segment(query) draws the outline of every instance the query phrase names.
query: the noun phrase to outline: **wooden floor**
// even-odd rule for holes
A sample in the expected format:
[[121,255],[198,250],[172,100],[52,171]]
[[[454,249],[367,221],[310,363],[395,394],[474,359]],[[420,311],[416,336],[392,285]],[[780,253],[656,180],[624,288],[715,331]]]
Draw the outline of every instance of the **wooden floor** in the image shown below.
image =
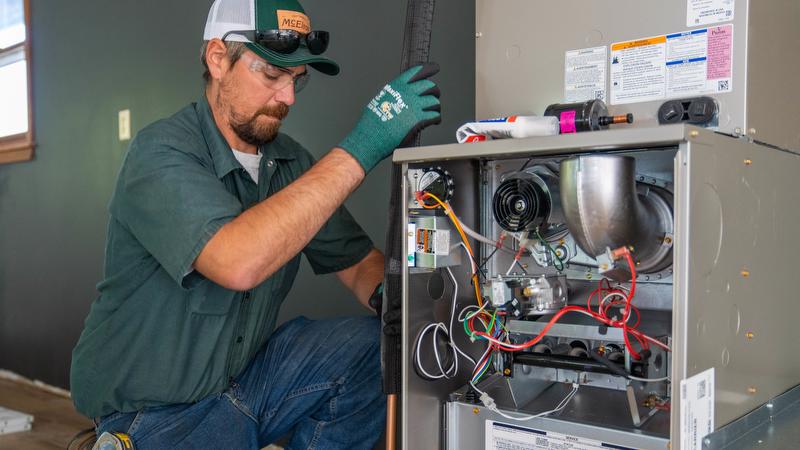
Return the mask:
[[93,426],[92,422],[75,411],[71,400],[62,394],[53,393],[25,381],[16,381],[0,378],[0,406],[32,415],[34,419],[32,430],[0,436],[0,450],[64,450],[74,435],[82,430]]

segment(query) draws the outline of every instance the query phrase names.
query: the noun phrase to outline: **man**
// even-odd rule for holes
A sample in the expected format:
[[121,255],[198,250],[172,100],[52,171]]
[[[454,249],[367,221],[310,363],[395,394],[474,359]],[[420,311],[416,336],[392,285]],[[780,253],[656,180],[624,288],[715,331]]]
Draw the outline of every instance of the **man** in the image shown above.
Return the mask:
[[76,409],[95,420],[98,432],[127,433],[137,449],[213,448],[258,449],[293,431],[289,448],[371,449],[382,431],[385,405],[380,386],[379,321],[372,317],[318,321],[296,318],[273,332],[278,310],[296,275],[301,251],[318,274],[334,272],[366,307],[383,278],[383,257],[342,205],[368,172],[416,131],[439,120],[438,88],[426,78],[436,72],[426,67],[413,68],[385,86],[369,105],[352,133],[316,163],[303,147],[277,131],[312,69],[332,76],[339,72],[337,64],[324,56],[328,34],[314,30],[297,0],[215,0],[205,28],[203,59],[207,84],[203,97],[174,116],[148,126],[133,139],[111,202],[105,273],[72,360],[71,384]]

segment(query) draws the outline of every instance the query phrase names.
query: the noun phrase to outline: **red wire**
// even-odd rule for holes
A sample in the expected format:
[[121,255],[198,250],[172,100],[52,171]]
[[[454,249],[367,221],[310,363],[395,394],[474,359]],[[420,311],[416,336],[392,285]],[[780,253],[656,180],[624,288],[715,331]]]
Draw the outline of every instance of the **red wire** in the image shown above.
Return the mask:
[[[626,260],[631,270],[631,287],[630,292],[626,293],[618,289],[613,289],[607,279],[602,279],[595,290],[590,293],[586,308],[575,306],[567,306],[554,315],[548,323],[537,336],[530,340],[513,348],[505,348],[492,342],[492,348],[510,351],[518,351],[529,348],[539,342],[556,322],[565,314],[569,312],[581,312],[589,315],[604,324],[622,329],[625,343],[632,357],[637,360],[641,359],[641,354],[633,349],[629,335],[634,337],[642,349],[649,350],[650,344],[637,329],[641,321],[641,313],[632,303],[636,288],[636,276],[635,265],[630,251],[626,246],[614,252],[619,252]],[[592,310],[591,301],[596,294],[599,302],[612,292],[625,297],[623,315],[621,320],[615,321],[608,318],[608,310],[613,306],[621,306],[623,302],[613,300],[603,307],[599,314]],[[476,336],[488,338],[493,337],[486,333],[476,331],[473,322],[477,315],[469,318],[467,324],[471,332]],[[636,322],[630,327],[627,323],[632,313],[636,313]]]

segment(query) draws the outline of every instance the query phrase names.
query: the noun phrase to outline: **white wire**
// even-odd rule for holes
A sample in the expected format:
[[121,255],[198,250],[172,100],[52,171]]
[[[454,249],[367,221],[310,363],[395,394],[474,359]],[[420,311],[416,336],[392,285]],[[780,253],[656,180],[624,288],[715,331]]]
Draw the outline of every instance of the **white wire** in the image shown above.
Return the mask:
[[670,380],[670,377],[668,376],[657,378],[643,378],[632,376],[629,375],[628,378],[635,381],[646,382],[644,383],[651,382],[659,382],[666,381]]
[[453,283],[454,289],[453,297],[452,302],[450,319],[448,332],[451,346],[458,352],[474,364],[476,364],[475,360],[468,355],[459,348],[453,339],[453,320],[455,316],[456,307],[458,292],[458,284],[453,274],[451,269],[447,266],[447,271]]
[[[464,243],[463,241],[457,245],[463,247],[464,250],[467,255],[468,259],[470,260],[471,270],[471,274],[474,275],[477,273],[477,268],[473,259],[468,249]],[[454,281],[454,285],[456,285],[455,280]]]
[[666,351],[670,352],[672,351],[670,347],[662,342],[643,333],[640,336],[647,340],[655,344],[661,348],[666,350]]
[[[518,241],[521,248],[527,248],[529,241],[527,232],[523,232],[521,233],[511,233],[511,236]],[[515,257],[513,260],[511,265],[504,275],[509,276],[514,267],[518,264],[524,273],[524,268],[517,257],[520,253],[515,253]]]
[[[449,327],[440,322],[428,324],[420,333],[417,339],[415,356],[414,360],[417,367],[422,374],[431,379],[448,379],[457,375],[458,371],[458,356],[460,355],[470,361],[474,366],[478,363],[469,355],[458,347],[453,338],[453,325],[454,321],[458,296],[458,283],[451,269],[448,266],[446,269],[452,281],[454,289],[451,305],[451,311],[449,323]],[[439,370],[439,374],[431,374],[424,368],[421,358],[422,342],[424,337],[433,330],[433,349],[435,361]],[[454,350],[453,360],[449,366],[445,369],[443,365],[436,338],[439,332],[444,333],[448,346]],[[459,321],[464,322],[460,318],[459,313]]]
[[[447,371],[443,369],[440,356],[439,357],[438,345],[436,345],[436,334],[439,330],[444,328],[438,324],[434,329],[433,340],[433,346],[435,358],[436,362],[441,374],[446,378],[449,378],[457,373],[458,369],[458,361],[457,354]],[[454,369],[453,375],[449,375],[450,371]]]
[[[599,315],[603,315],[602,310],[602,308],[605,302],[610,298],[615,297],[619,297],[623,300],[627,301],[627,296],[623,295],[624,294],[612,292],[604,297],[599,303],[598,305],[598,309],[597,311]],[[628,314],[628,318],[626,319],[626,323],[630,321],[633,315],[634,314]]]
[[[468,235],[479,241],[493,246],[497,246],[499,242],[478,233],[463,223],[459,220],[459,221],[463,231]],[[514,251],[502,245],[499,249],[508,253],[514,254]]]
[[[458,365],[458,357],[454,358],[447,370],[442,367],[441,360],[439,356],[436,338],[436,332],[442,328],[444,333],[447,333],[445,326],[441,323],[433,323],[426,326],[420,334],[417,340],[415,359],[415,363],[418,369],[422,374],[431,379],[451,378],[453,376],[457,373]],[[434,330],[433,341],[434,352],[437,365],[440,371],[440,374],[432,374],[427,371],[422,364],[421,357],[421,344],[425,335],[429,332],[430,328]]]
[[461,310],[458,315],[458,319],[457,320],[462,323],[466,320],[469,319],[465,316],[461,317],[465,312],[472,309],[476,309],[477,311],[472,315],[478,314],[483,310],[485,309],[486,303],[484,303],[484,305],[480,307],[476,305],[469,305]]
[[506,271],[505,275],[508,276],[511,272],[517,263],[518,261],[515,257],[512,261],[512,263],[508,270]]
[[630,292],[630,288],[624,286],[620,284],[619,285],[613,286],[612,289],[619,289],[624,291],[628,293]]
[[559,412],[565,408],[577,393],[579,386],[577,383],[573,383],[571,391],[559,402],[555,408],[533,415],[518,416],[506,414],[499,409],[492,398],[485,392],[476,387],[473,383],[469,383],[477,392],[481,394],[481,400],[486,408],[510,420],[525,421],[543,417],[552,414]]
[[481,242],[491,245],[496,245],[498,241],[495,241],[485,236],[478,233],[472,229],[462,222],[461,222],[459,218],[459,221],[463,231],[468,235],[472,237]]
[[[478,360],[479,362],[486,358],[489,353],[491,352],[492,348],[491,349],[491,344],[489,344],[484,352]],[[481,365],[480,363],[476,363],[472,373],[471,379],[470,383],[472,384],[476,375],[477,375],[479,366]],[[487,361],[487,364],[491,364],[491,361]]]
[[504,413],[495,407],[494,412],[508,419],[520,421],[526,421],[542,417],[562,411],[577,393],[579,384],[574,384],[572,389],[558,405],[554,409],[533,415],[521,416],[517,416]]

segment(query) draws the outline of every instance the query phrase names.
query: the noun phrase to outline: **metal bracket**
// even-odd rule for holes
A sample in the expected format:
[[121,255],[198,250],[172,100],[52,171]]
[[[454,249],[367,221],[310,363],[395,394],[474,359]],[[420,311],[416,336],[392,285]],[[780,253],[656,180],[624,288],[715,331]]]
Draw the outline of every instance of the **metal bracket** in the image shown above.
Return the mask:
[[637,400],[635,396],[635,392],[632,385],[629,383],[626,389],[628,404],[631,415],[633,426],[637,428],[640,428],[654,416],[659,410],[655,408],[651,409],[646,416],[642,419],[639,413]]

